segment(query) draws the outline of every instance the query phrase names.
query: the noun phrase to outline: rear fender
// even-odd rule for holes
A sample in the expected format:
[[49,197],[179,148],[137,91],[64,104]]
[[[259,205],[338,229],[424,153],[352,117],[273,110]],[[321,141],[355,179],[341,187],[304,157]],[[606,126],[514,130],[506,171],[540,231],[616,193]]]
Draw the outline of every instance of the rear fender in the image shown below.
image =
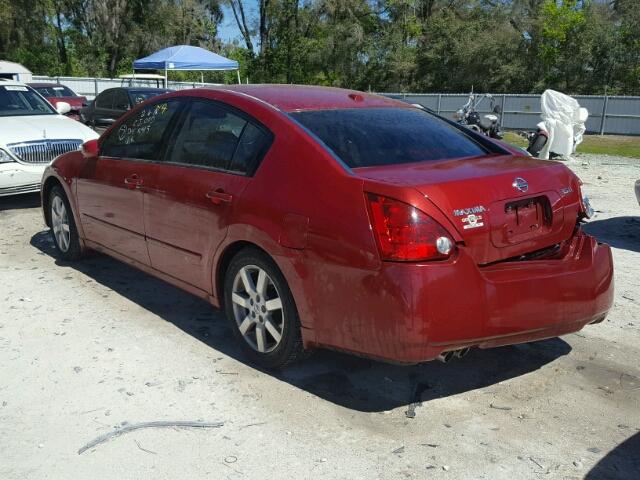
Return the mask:
[[[302,279],[308,276],[307,268],[304,259],[304,250],[295,249],[283,247],[279,242],[279,233],[280,229],[276,224],[266,225],[264,229],[252,225],[236,223],[230,226],[226,237],[215,253],[212,265],[212,303],[217,306],[222,306],[222,298],[218,292],[222,292],[224,279],[222,275],[222,260],[230,248],[239,243],[243,243],[253,245],[264,251],[276,264],[284,276],[293,296],[304,331],[311,330],[313,326],[313,315],[306,300],[302,283]],[[305,345],[311,341],[309,331],[304,334]]]

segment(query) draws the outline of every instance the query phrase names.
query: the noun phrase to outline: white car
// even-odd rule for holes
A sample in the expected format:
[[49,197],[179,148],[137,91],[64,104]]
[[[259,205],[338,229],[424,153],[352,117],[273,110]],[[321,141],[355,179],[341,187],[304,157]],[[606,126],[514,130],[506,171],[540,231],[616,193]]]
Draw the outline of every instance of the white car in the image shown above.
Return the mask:
[[0,79],[0,196],[39,191],[41,180],[45,167],[58,155],[77,149],[87,140],[98,138],[98,134],[82,124],[63,115],[70,110],[69,104],[59,102],[57,110],[41,96],[28,86],[16,81]]

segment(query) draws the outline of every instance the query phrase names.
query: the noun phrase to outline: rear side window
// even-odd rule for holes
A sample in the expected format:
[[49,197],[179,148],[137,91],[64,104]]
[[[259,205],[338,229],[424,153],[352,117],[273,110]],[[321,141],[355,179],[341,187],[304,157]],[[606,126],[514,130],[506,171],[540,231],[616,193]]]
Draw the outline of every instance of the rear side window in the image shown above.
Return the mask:
[[240,137],[247,122],[239,117],[233,115],[214,103],[194,101],[191,106],[175,140],[172,150],[169,155],[168,161],[183,164],[201,166],[219,169],[226,169],[229,164],[234,153]]
[[101,108],[111,109],[113,105],[115,90],[108,90],[98,95],[96,99],[96,107]]
[[216,103],[212,102],[194,100],[191,105],[177,134],[167,158],[169,162],[230,171],[236,173],[251,174],[260,157],[270,145],[270,136],[260,128],[242,116],[236,114]]
[[312,132],[347,165],[352,168],[390,165],[485,155],[487,151],[474,141],[452,126],[432,115],[419,109],[401,108],[356,108],[350,109],[307,111],[291,113],[291,116]]
[[113,104],[113,109],[123,111],[129,109],[129,99],[126,91],[122,90],[116,90],[115,92]]
[[35,90],[42,95],[46,97],[72,97],[76,96],[75,93],[68,88],[64,86],[53,86],[49,87],[35,87]]
[[179,109],[179,102],[174,100],[149,105],[131,116],[112,131],[100,145],[100,155],[108,157],[150,160],[160,160],[163,143],[163,136]]
[[261,157],[265,154],[271,143],[271,136],[261,129],[251,123],[247,123],[240,140],[230,166],[229,170],[233,172],[252,174],[258,164]]

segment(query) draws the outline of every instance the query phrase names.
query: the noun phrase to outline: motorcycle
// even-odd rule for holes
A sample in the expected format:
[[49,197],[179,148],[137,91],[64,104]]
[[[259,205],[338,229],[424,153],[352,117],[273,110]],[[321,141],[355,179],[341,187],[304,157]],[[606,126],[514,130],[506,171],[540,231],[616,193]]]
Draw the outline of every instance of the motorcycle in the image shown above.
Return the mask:
[[576,100],[562,93],[547,89],[541,96],[541,114],[543,121],[537,124],[536,131],[528,135],[529,144],[527,150],[532,156],[545,159],[562,156],[568,157],[575,152],[576,148],[582,141],[586,128],[585,124],[589,114],[587,109],[580,106]]
[[[503,135],[500,129],[500,117],[502,113],[502,109],[500,105],[495,104],[495,98],[490,94],[478,95],[471,92],[466,103],[454,116],[458,123],[492,138],[502,139]],[[482,115],[478,112],[478,108],[485,99],[489,100],[491,113]]]

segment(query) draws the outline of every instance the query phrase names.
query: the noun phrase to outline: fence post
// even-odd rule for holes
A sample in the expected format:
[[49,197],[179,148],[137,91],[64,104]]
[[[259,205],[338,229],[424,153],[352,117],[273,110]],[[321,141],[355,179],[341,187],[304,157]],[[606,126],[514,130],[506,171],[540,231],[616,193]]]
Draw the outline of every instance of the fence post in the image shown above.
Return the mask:
[[98,91],[98,79],[96,78],[94,78],[94,96],[97,97],[99,92]]
[[605,94],[603,104],[601,120],[600,129],[600,135],[604,135],[606,118],[607,114],[608,100],[608,95]]
[[503,94],[502,97],[502,112],[500,115],[500,127],[502,130],[503,126],[505,113],[506,107],[505,109],[506,103],[506,98],[507,100],[506,94]]
[[441,106],[442,94],[438,94],[437,109],[437,114],[440,115],[441,110]]

